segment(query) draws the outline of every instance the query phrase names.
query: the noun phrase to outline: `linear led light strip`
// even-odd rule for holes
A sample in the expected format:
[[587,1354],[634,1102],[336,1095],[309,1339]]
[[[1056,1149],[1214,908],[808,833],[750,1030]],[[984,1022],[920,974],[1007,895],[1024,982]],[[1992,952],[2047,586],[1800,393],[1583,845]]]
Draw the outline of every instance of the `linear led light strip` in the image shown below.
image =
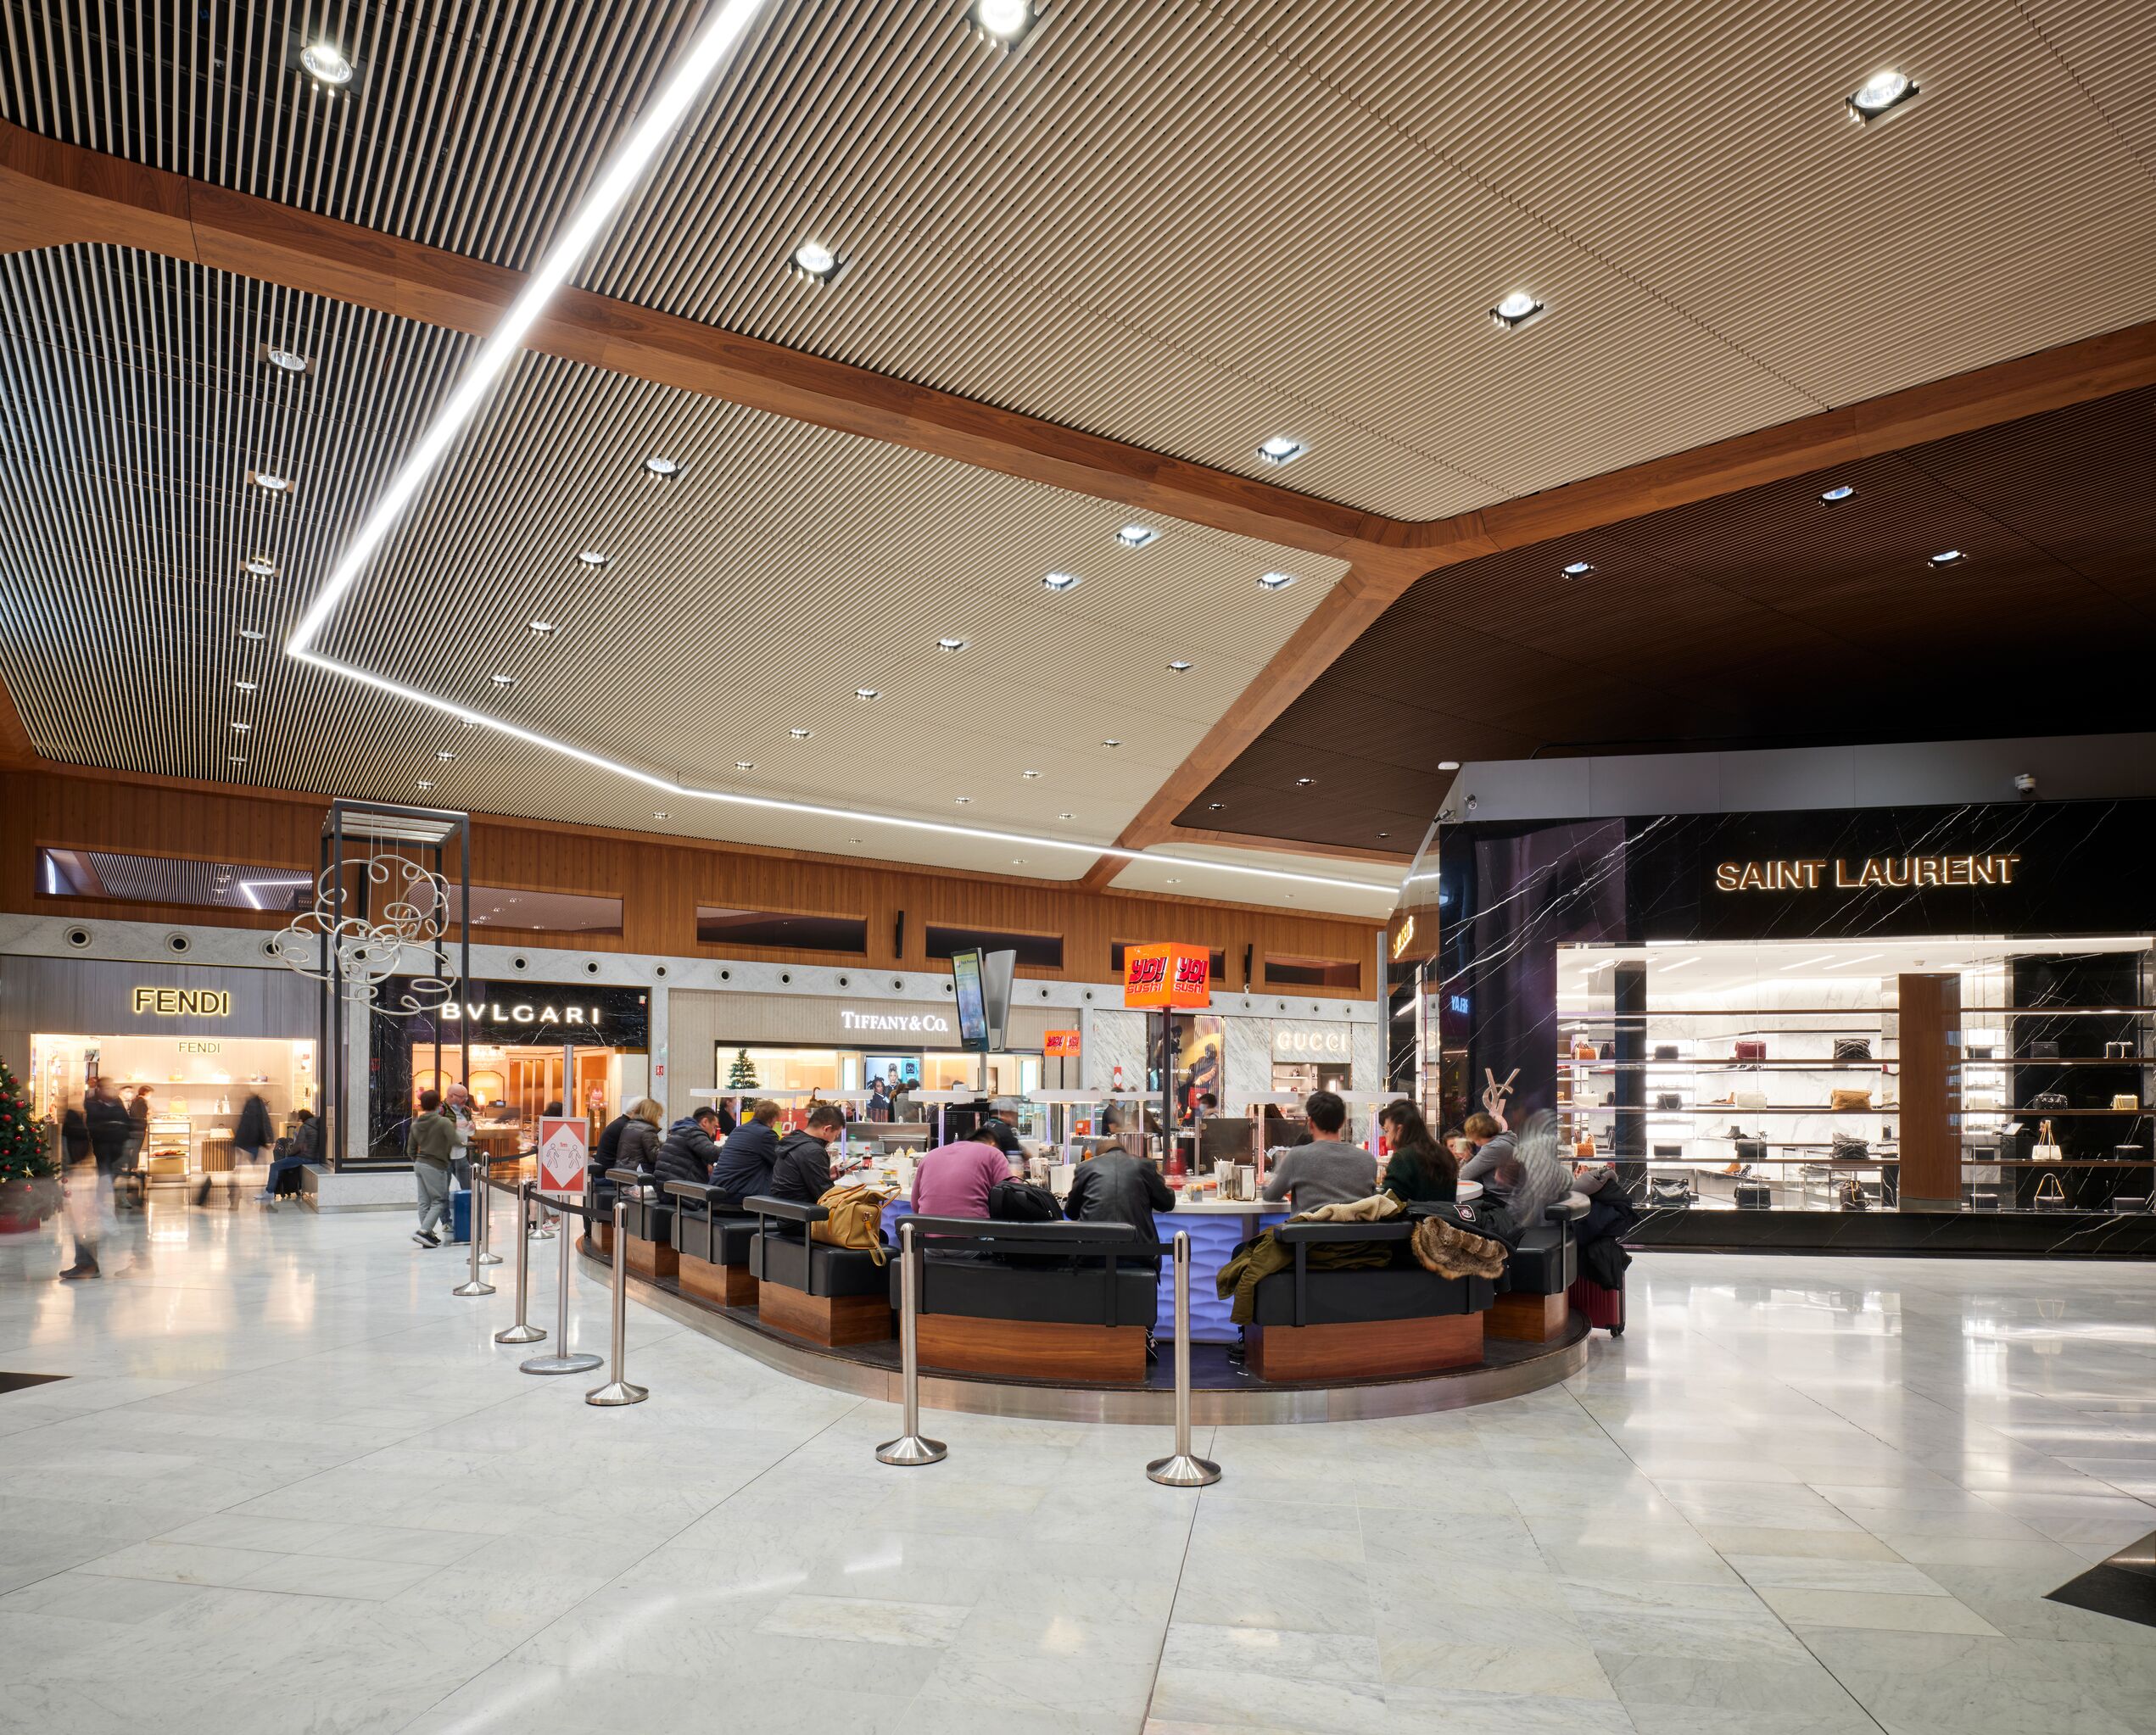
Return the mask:
[[283,648],[292,658],[678,796],[1099,856],[1147,862],[1394,897],[1392,888],[1351,880],[1134,851],[690,787],[626,765],[336,661],[314,650],[314,641],[463,427],[473,416],[500,375],[522,350],[524,337],[662,147],[671,131],[758,9],[762,0],[731,0],[707,26],[659,95],[640,117],[633,136],[538,267],[363,523]]

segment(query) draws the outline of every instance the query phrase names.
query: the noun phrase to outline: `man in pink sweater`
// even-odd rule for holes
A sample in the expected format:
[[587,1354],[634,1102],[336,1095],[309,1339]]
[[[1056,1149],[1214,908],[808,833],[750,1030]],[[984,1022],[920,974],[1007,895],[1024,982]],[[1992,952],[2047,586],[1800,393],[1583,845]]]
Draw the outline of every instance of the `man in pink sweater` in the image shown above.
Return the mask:
[[918,1162],[910,1202],[915,1212],[926,1216],[988,1219],[988,1193],[991,1187],[1012,1178],[1009,1161],[991,1145],[963,1140],[926,1152]]

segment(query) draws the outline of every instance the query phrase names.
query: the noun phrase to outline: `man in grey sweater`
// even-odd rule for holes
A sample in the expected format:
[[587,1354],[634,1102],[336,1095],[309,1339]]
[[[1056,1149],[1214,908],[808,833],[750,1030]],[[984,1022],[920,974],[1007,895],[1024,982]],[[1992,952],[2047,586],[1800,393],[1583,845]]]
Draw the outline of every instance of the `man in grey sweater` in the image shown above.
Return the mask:
[[1321,1090],[1306,1098],[1305,1113],[1316,1139],[1310,1144],[1268,1153],[1271,1167],[1262,1196],[1267,1201],[1287,1199],[1298,1214],[1325,1204],[1349,1202],[1370,1197],[1377,1190],[1377,1160],[1369,1152],[1340,1140],[1347,1110],[1340,1096]]

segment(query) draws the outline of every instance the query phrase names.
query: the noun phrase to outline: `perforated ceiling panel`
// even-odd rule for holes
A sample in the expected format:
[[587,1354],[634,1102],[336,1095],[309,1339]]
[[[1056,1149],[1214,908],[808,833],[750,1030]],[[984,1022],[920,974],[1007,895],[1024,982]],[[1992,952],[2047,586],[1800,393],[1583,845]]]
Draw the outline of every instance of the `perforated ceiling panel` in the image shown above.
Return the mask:
[[[1888,12],[1857,0],[1755,7],[1484,0],[1436,8],[1342,0],[1048,0],[1020,50],[982,42],[960,0],[777,0],[584,275],[595,289],[1410,519],[1433,518],[2156,315],[2153,31],[2138,0],[1920,0]],[[288,3],[123,9],[98,0],[0,0],[9,29],[5,112],[33,128],[508,264],[534,259],[702,8],[651,1],[397,8]],[[293,33],[334,35],[362,64],[355,90],[329,98],[285,64]],[[1884,64],[1908,70],[1923,94],[1889,123],[1852,126],[1842,99]],[[790,249],[813,236],[847,262],[837,282],[818,287],[788,271]],[[1548,304],[1537,324],[1501,333],[1487,310],[1515,288]],[[1310,443],[1291,470],[1265,471],[1253,449],[1274,432]]]

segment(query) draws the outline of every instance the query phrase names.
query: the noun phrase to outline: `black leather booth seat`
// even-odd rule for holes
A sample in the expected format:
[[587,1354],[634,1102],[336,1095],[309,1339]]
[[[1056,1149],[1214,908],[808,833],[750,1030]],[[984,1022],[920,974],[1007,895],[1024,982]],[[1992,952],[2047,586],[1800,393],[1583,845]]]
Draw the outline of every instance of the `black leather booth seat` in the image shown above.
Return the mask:
[[1549,1342],[1562,1336],[1569,1323],[1568,1292],[1578,1275],[1576,1225],[1587,1213],[1590,1202],[1583,1194],[1573,1193],[1547,1208],[1543,1222],[1528,1227],[1509,1258],[1488,1326],[1491,1336],[1514,1341]]
[[663,1189],[674,1202],[672,1241],[679,1260],[677,1279],[684,1291],[725,1307],[756,1307],[759,1285],[749,1268],[751,1244],[757,1232],[757,1219],[751,1215],[715,1208],[723,1196],[718,1189],[698,1183],[669,1180]]
[[[917,1337],[922,1364],[950,1370],[1019,1377],[1137,1383],[1146,1379],[1146,1337],[1153,1325],[1159,1293],[1155,1247],[1134,1241],[1131,1226],[1120,1223],[1019,1222],[915,1216],[904,1219],[919,1247]],[[902,1260],[893,1259],[888,1291],[893,1307],[902,1306],[906,1275]]]
[[867,1251],[835,1247],[808,1239],[809,1226],[829,1219],[825,1208],[758,1196],[743,1201],[758,1224],[748,1247],[749,1272],[759,1281],[758,1304],[765,1324],[827,1347],[877,1341],[893,1334],[885,1261]]
[[1296,1252],[1295,1267],[1260,1280],[1254,1297],[1253,1321],[1247,1334],[1249,1370],[1263,1380],[1287,1383],[1382,1377],[1407,1377],[1482,1362],[1484,1315],[1495,1301],[1495,1286],[1489,1279],[1446,1278],[1399,1262],[1378,1269],[1311,1269],[1310,1250],[1325,1243],[1404,1243],[1411,1233],[1409,1222],[1382,1223],[1287,1223],[1275,1229],[1276,1240]]
[[617,1197],[623,1207],[623,1221],[626,1241],[626,1263],[630,1271],[647,1280],[678,1275],[678,1258],[672,1242],[674,1204],[659,1189],[652,1176],[631,1169],[608,1169],[606,1179],[614,1184]]

